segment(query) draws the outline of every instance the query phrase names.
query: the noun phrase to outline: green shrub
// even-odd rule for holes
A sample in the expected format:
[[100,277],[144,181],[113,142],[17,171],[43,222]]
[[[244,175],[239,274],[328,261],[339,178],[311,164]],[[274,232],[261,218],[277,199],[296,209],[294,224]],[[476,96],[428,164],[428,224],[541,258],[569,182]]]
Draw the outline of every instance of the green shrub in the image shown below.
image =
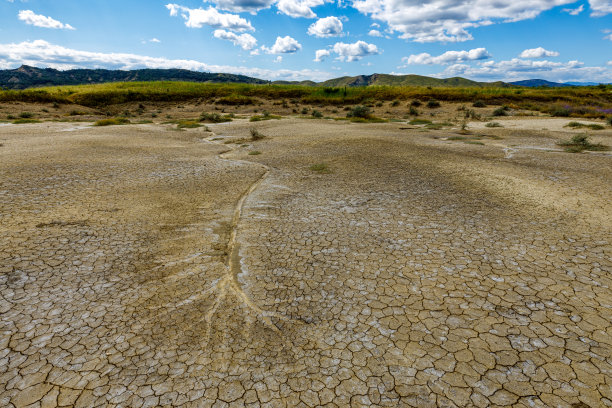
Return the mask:
[[366,106],[355,106],[348,112],[346,116],[349,118],[360,118],[367,119],[371,117],[371,109]]
[[255,104],[255,100],[248,96],[236,94],[233,94],[228,96],[223,97],[217,100],[216,104],[237,106],[238,105],[251,105]]
[[19,117],[23,119],[29,119],[34,117],[34,114],[29,112],[23,112],[19,114]]
[[557,108],[553,108],[550,112],[551,116],[558,117],[567,117],[571,116],[571,110],[567,108],[563,107],[555,107]]
[[418,100],[413,100],[410,104],[410,106],[417,108],[415,107],[419,107],[423,104]]
[[429,120],[423,119],[414,119],[409,122],[410,125],[427,125],[433,123]]
[[323,116],[323,115],[320,111],[316,110],[313,110],[311,115],[315,118],[322,118]]
[[499,107],[493,111],[492,115],[497,117],[502,116],[507,116],[507,108],[505,107]]
[[612,126],[612,116],[608,116],[606,119],[606,123],[610,126]]
[[266,136],[262,134],[255,128],[250,128],[250,133],[252,142],[253,141],[258,141],[264,139]]
[[194,128],[198,128],[202,126],[198,121],[192,120],[180,120],[177,125],[177,128],[181,129]]
[[392,107],[395,107],[400,105],[400,102],[398,100],[394,100],[391,104]]
[[20,119],[15,120],[11,123],[16,124],[25,124],[36,123],[40,123],[40,121],[35,119],[22,118]]
[[432,99],[427,102],[427,107],[430,108],[439,108],[441,105],[439,101]]
[[563,141],[558,143],[558,145],[565,147],[565,151],[573,153],[579,153],[585,151],[604,151],[609,150],[609,147],[601,144],[591,144],[587,136],[589,135],[583,134],[573,136],[569,141]]
[[309,109],[305,107],[301,110],[301,114],[303,115],[307,115],[309,111]]
[[249,155],[259,155],[263,154],[259,151],[252,151],[247,154]]
[[409,115],[415,116],[419,116],[419,111],[413,107],[411,106],[409,110]]
[[232,118],[228,115],[223,115],[223,116],[218,113],[208,113],[204,112],[200,115],[199,122],[218,123],[228,122],[232,121]]
[[474,102],[472,106],[478,108],[482,108],[487,106],[485,102],[481,100],[478,100]]
[[504,127],[498,122],[489,122],[485,124],[486,127],[491,128],[497,128]]

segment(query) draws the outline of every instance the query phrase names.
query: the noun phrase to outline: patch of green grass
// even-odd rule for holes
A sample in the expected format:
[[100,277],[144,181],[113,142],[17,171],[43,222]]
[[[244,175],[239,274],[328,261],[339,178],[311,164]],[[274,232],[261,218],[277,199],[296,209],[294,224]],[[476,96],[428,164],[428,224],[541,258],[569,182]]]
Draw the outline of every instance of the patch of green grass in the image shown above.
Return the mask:
[[322,112],[321,112],[317,110],[313,110],[311,114],[313,118],[322,118],[323,116]]
[[29,119],[34,117],[34,114],[30,112],[23,112],[19,114],[19,117],[23,119]]
[[407,122],[411,125],[428,125],[432,123],[432,121],[424,119],[414,119],[409,122]]
[[570,140],[566,141],[559,142],[558,145],[564,147],[566,152],[575,153],[579,153],[585,151],[605,151],[609,150],[609,147],[601,144],[593,144],[589,142],[588,135],[582,134],[573,136]]
[[185,129],[198,128],[203,126],[198,122],[199,121],[194,120],[180,120],[176,126],[180,129]]
[[320,164],[315,164],[310,166],[309,169],[314,172],[321,174],[327,174],[331,173],[331,171],[326,163],[318,163]]
[[467,140],[463,142],[467,144],[478,145],[485,145],[484,143],[477,141],[470,140]]
[[259,155],[263,154],[259,151],[252,151],[247,154],[249,155]]
[[454,141],[461,141],[469,139],[467,137],[459,136],[450,136],[452,137],[448,137],[447,140]]
[[265,115],[256,115],[252,116],[249,120],[250,122],[254,122],[268,120],[274,119],[278,120],[282,119],[282,116],[276,115],[266,114],[268,115],[263,114]]
[[439,130],[445,127],[451,127],[454,125],[451,123],[445,122],[441,122],[439,123],[430,123],[425,126],[428,129],[435,130]]
[[485,124],[486,127],[491,128],[500,128],[504,126],[499,123],[500,122],[489,122]]
[[478,108],[482,108],[487,106],[485,102],[481,100],[478,100],[474,102],[472,106]]
[[18,119],[13,121],[12,123],[15,124],[24,124],[37,123],[41,123],[41,121],[35,119],[31,119],[21,118],[23,119]]
[[111,118],[109,119],[105,119],[97,121],[92,125],[95,126],[105,126],[122,125],[126,125],[131,123],[129,119],[123,118]]
[[83,111],[73,110],[68,113],[68,116],[76,116],[87,115],[87,113]]
[[574,121],[568,123],[565,127],[568,127],[576,129],[581,128],[588,128],[592,130],[601,130],[605,129],[605,127],[601,125],[597,124],[586,124]]

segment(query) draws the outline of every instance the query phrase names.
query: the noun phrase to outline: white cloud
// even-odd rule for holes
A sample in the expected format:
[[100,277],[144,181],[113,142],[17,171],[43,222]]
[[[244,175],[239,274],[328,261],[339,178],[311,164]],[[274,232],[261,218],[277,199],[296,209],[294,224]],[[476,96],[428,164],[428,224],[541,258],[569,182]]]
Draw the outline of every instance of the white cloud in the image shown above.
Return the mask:
[[606,15],[612,13],[612,0],[589,0],[591,11],[591,17],[601,17]]
[[559,62],[544,60],[528,60],[515,58],[515,59],[497,62],[493,61],[480,62],[476,67],[464,64],[455,64],[448,67],[442,72],[434,76],[441,77],[461,76],[477,80],[492,81],[497,80],[512,81],[539,78],[559,82],[575,81],[598,82],[609,82],[612,75],[612,69],[604,67],[589,67],[578,61]]
[[274,59],[274,63],[281,63],[283,59],[282,56],[278,55],[280,56],[278,56]]
[[564,8],[562,11],[574,16],[578,15],[584,11],[584,5],[580,5],[580,7],[573,9],[575,8]]
[[[574,3],[574,0],[425,0],[352,0],[354,7],[364,14],[368,15],[377,20],[385,22],[391,29],[400,33],[401,38],[418,42],[454,42],[472,40],[472,36],[467,30],[471,28],[502,22],[511,22],[534,18],[542,12],[564,4]],[[611,0],[590,0],[592,8],[595,2],[607,3]]]
[[330,50],[323,49],[319,49],[321,50],[316,50],[315,55],[315,57],[314,61],[317,62],[321,62],[327,57],[332,54]]
[[275,44],[270,48],[263,46],[262,49],[265,52],[269,54],[275,54],[294,53],[302,49],[302,45],[298,41],[293,38],[289,36],[283,37],[277,37]]
[[343,25],[340,19],[334,16],[329,16],[331,17],[322,18],[317,21],[308,27],[308,34],[321,38],[340,36],[342,35]]
[[274,0],[214,0],[210,2],[215,4],[219,9],[235,12],[248,12],[255,15],[257,11],[268,8],[276,1]]
[[254,30],[250,22],[243,18],[237,15],[221,13],[212,7],[205,9],[200,8],[196,9],[192,9],[174,4],[167,4],[166,7],[170,12],[170,16],[176,16],[180,13],[182,17],[186,20],[185,25],[191,28],[201,28],[204,24],[215,28],[226,29],[236,31],[241,31]]
[[448,51],[438,56],[431,56],[430,54],[426,53],[417,54],[402,58],[402,61],[407,65],[421,65],[444,64],[452,64],[461,62],[482,60],[490,58],[491,56],[485,48],[478,48],[467,51]]
[[75,30],[71,25],[62,23],[50,17],[35,14],[32,10],[21,10],[18,14],[19,20],[23,21],[27,24],[43,28],[60,29]]
[[334,53],[338,55],[337,60],[350,62],[357,61],[366,56],[381,54],[376,45],[367,43],[363,41],[357,41],[357,42],[350,44],[339,42],[335,44],[329,49],[322,49],[315,52],[315,62],[321,62],[326,57]]
[[382,33],[380,31],[373,29],[368,32],[369,37],[370,36],[375,37],[382,37]]
[[210,64],[193,60],[176,60],[123,53],[104,53],[76,50],[49,43],[43,39],[30,42],[0,44],[0,66],[5,69],[14,68],[23,64],[41,67],[49,67],[59,69],[92,68],[119,69],[127,70],[141,68],[179,68],[197,71],[232,73],[246,75],[269,80],[303,80],[308,79],[318,81],[329,79],[331,75],[324,71],[304,69],[300,70],[290,70],[284,69],[274,70],[252,67],[220,65]]
[[150,42],[155,43],[161,43],[161,41],[160,40],[156,38],[153,38],[149,40]]
[[257,46],[257,40],[251,35],[246,33],[240,34],[241,35],[232,32],[219,29],[216,29],[213,34],[215,38],[229,40],[235,45],[240,46],[244,50],[251,50]]
[[300,17],[307,18],[316,18],[316,15],[311,8],[325,4],[323,0],[279,0],[276,5],[279,11],[280,12],[289,16],[296,18]]
[[610,41],[612,41],[612,33],[610,33],[606,35],[602,38]]
[[560,55],[559,52],[546,50],[542,47],[538,47],[538,48],[524,50],[519,56],[521,58],[537,58],[552,57],[556,57]]

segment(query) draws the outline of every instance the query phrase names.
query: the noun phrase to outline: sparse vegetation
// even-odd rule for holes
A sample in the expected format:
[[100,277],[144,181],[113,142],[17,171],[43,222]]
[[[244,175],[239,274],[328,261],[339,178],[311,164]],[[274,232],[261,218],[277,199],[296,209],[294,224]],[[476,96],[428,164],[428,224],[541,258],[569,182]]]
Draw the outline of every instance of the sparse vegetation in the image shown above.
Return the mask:
[[504,126],[499,123],[500,122],[489,122],[485,124],[486,127],[491,128],[500,128]]
[[588,128],[592,130],[601,130],[605,129],[605,127],[601,125],[597,124],[586,124],[574,121],[568,123],[565,127],[568,127],[576,129],[583,128]]
[[601,144],[592,144],[589,140],[589,135],[583,134],[573,136],[570,140],[566,141],[559,142],[558,145],[564,147],[566,152],[575,153],[580,153],[584,151],[605,151],[609,150],[609,147]]
[[323,116],[323,115],[320,111],[316,110],[313,110],[311,114],[314,118],[322,118]]
[[263,154],[259,151],[252,151],[247,154],[249,155],[259,155]]
[[211,113],[203,112],[200,116],[199,121],[201,122],[214,123],[219,123],[228,122],[232,121],[232,117],[229,115],[221,115],[218,113]]
[[262,115],[253,115],[249,120],[249,121],[254,122],[266,120],[270,120],[274,119],[279,120],[283,117],[282,116],[270,114],[268,111],[264,111]]
[[23,118],[19,119],[17,119],[12,122],[14,124],[25,124],[36,123],[40,123],[40,121],[35,119]]
[[19,114],[19,117],[23,119],[29,119],[34,117],[34,114],[30,112],[23,112]]
[[411,106],[409,109],[409,115],[414,116],[419,116],[419,111],[415,108]]
[[177,124],[177,128],[181,129],[198,128],[202,126],[198,121],[194,120],[180,120]]
[[250,128],[249,132],[250,132],[252,142],[253,141],[258,141],[264,139],[266,136],[262,134],[255,128]]
[[102,126],[121,125],[126,125],[131,123],[129,119],[123,118],[111,118],[109,119],[105,119],[97,121],[92,125],[95,126]]
[[356,118],[369,119],[371,116],[371,109],[366,106],[355,106],[346,114],[347,118]]
[[498,108],[493,111],[492,115],[496,117],[503,116],[507,116],[507,112],[509,109],[507,106],[503,106]]
[[487,106],[487,105],[484,101],[480,100],[478,100],[474,102],[472,106],[478,108],[482,108]]
[[432,123],[432,121],[424,119],[414,119],[409,122],[407,122],[411,125],[427,125]]
[[441,104],[439,101],[432,99],[427,102],[427,107],[432,109],[434,108],[438,108],[442,105]]

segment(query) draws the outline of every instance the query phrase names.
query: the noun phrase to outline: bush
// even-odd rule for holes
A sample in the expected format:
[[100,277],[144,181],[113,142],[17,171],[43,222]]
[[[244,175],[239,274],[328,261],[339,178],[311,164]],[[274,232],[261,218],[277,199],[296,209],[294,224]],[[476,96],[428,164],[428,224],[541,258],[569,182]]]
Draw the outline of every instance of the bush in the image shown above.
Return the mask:
[[439,108],[441,105],[439,101],[435,100],[432,99],[427,102],[427,107],[430,108]]
[[587,136],[589,135],[583,134],[573,136],[569,141],[563,141],[558,143],[558,145],[565,147],[565,151],[573,153],[579,153],[585,151],[604,151],[609,150],[609,147],[601,144],[591,144]]
[[259,151],[252,151],[247,154],[249,155],[259,155],[262,153]]
[[124,118],[113,118],[111,119],[106,119],[100,120],[94,123],[93,126],[103,126],[120,125],[124,125],[132,123],[128,119]]
[[476,101],[472,104],[473,107],[482,108],[487,106],[485,102],[480,100]]
[[507,108],[505,107],[499,107],[493,111],[493,116],[499,117],[500,116],[507,116]]
[[200,116],[199,121],[202,122],[217,123],[228,122],[232,121],[231,116],[230,118],[227,114],[223,116],[217,113],[209,113],[203,112]]
[[413,100],[410,104],[410,106],[415,107],[419,107],[423,104],[418,100]]
[[572,113],[570,109],[565,107],[556,107],[551,110],[550,115],[556,117],[567,117],[571,116],[571,112]]
[[429,120],[423,119],[414,119],[409,122],[410,125],[427,125],[433,123]]
[[250,128],[250,132],[251,138],[252,141],[256,141],[261,140],[265,138],[265,136],[259,132],[256,128]]
[[228,96],[218,99],[216,103],[223,105],[251,105],[255,103],[255,101],[253,98],[243,95],[233,94]]
[[395,107],[400,105],[400,102],[398,100],[394,100],[391,104],[392,107]]
[[409,110],[409,115],[415,116],[419,116],[419,114],[418,110],[411,106]]
[[350,118],[360,118],[367,119],[371,117],[371,109],[366,106],[355,106],[347,113],[347,117]]
[[608,116],[606,119],[606,123],[610,126],[612,126],[612,116]]
[[202,126],[201,124],[194,120],[180,120],[178,123],[177,128],[181,129],[192,128],[198,128]]
[[309,109],[305,107],[305,108],[302,109],[301,112],[302,115],[307,115],[309,110]]
[[23,124],[36,123],[40,123],[40,121],[35,119],[23,118],[15,120],[11,123],[16,124]]
[[24,112],[20,113],[19,117],[23,119],[29,119],[34,117],[34,114],[29,112]]
[[323,115],[320,111],[316,110],[313,110],[312,112],[312,116],[315,118],[322,118],[323,116]]
[[485,124],[485,126],[489,128],[496,128],[503,127],[500,123],[496,122],[490,122]]

